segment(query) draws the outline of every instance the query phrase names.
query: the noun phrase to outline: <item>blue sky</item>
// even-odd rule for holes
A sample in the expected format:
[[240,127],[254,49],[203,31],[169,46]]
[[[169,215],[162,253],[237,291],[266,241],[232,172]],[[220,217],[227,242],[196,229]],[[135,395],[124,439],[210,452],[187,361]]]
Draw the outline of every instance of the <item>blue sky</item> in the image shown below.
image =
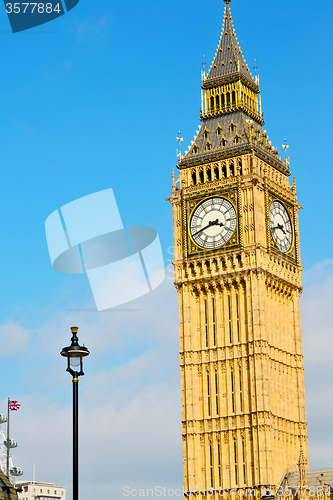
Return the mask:
[[[43,226],[50,212],[75,199],[112,186],[125,225],[148,225],[159,231],[167,266],[171,257],[172,234],[171,205],[164,200],[171,193],[171,171],[175,165],[178,130],[184,138],[183,149],[187,148],[199,124],[201,62],[203,53],[210,64],[216,49],[222,25],[224,4],[221,0],[135,1],[81,0],[77,7],[60,19],[26,32],[12,34],[4,6],[0,4],[1,136],[0,228],[2,237],[0,278],[1,286],[0,316],[1,364],[7,383],[1,385],[1,399],[4,413],[7,395],[24,402],[12,426],[20,447],[13,453],[15,464],[26,469],[25,479],[31,479],[33,461],[37,466],[37,479],[70,485],[71,477],[65,465],[59,468],[57,460],[65,455],[70,462],[70,447],[59,446],[59,436],[50,437],[58,420],[59,433],[70,437],[71,383],[58,353],[69,340],[69,326],[78,322],[81,338],[93,353],[87,361],[87,375],[82,381],[82,409],[90,410],[95,384],[103,383],[90,418],[84,417],[82,447],[90,459],[83,458],[83,471],[88,471],[92,461],[100,464],[95,476],[99,478],[100,495],[113,491],[113,498],[122,498],[119,488],[122,481],[181,484],[181,454],[179,402],[177,303],[171,277],[149,297],[131,305],[136,311],[120,313],[78,313],[71,311],[93,303],[86,277],[58,274],[51,268]],[[325,309],[332,281],[331,185],[332,181],[331,138],[332,29],[333,5],[325,0],[277,2],[234,0],[231,7],[236,33],[250,69],[257,60],[266,130],[281,156],[284,138],[288,140],[292,175],[296,176],[299,202],[306,207],[300,213],[302,263],[306,271],[304,302],[307,308],[302,324],[307,346],[327,351],[331,319]],[[311,395],[316,393],[313,380],[328,393],[327,381],[332,376],[329,365],[306,358],[305,367],[309,366],[307,380],[309,427],[312,433],[313,465],[330,466],[332,457],[324,450],[321,458],[321,438],[330,423],[321,422],[322,435],[316,435],[320,415],[311,412]],[[125,466],[128,455],[140,457],[140,469],[128,466],[129,475],[118,473],[119,483],[107,472],[112,448],[118,453],[117,467]],[[86,500],[96,486],[83,479],[81,499]],[[100,446],[91,439],[95,419],[100,419]],[[311,301],[326,291],[311,317]],[[125,388],[112,396],[120,376]],[[162,438],[155,421],[166,429]],[[53,460],[45,443],[50,439]],[[131,428],[134,436],[121,439]],[[112,437],[112,428],[117,429],[118,438]],[[142,443],[134,430],[147,440]]]

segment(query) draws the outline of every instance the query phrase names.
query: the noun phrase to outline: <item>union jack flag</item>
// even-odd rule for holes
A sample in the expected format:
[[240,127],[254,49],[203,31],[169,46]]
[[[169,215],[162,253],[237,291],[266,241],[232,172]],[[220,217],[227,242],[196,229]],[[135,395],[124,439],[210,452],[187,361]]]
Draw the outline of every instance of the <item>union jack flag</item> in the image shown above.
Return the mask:
[[21,405],[18,401],[9,401],[9,407],[10,411],[18,411]]

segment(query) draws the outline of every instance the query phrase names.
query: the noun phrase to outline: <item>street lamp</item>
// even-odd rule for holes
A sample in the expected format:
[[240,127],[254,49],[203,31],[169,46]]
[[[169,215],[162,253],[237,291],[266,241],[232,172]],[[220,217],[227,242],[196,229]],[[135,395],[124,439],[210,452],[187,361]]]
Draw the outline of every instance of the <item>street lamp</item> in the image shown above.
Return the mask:
[[88,349],[84,346],[80,346],[78,342],[77,331],[78,333],[78,327],[71,327],[72,334],[71,345],[68,347],[63,348],[60,354],[65,357],[67,357],[67,371],[73,376],[73,383],[73,500],[78,500],[78,377],[84,375],[83,368],[83,358],[90,354]]
[[261,500],[274,500],[275,498],[275,496],[271,494],[271,492],[268,488],[266,491],[266,494],[261,497]]

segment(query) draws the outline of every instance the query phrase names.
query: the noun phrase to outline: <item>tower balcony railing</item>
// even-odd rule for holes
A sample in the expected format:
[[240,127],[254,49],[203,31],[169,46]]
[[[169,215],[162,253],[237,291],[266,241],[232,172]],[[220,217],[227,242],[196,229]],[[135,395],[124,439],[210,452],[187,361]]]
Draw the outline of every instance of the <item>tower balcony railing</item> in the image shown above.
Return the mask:
[[250,150],[250,143],[247,141],[240,141],[236,146],[236,144],[229,146],[221,146],[217,148],[212,149],[190,154],[190,153],[186,154],[180,158],[178,162],[178,166],[184,166],[188,163],[198,164],[202,163],[206,160],[212,160],[219,157],[226,155],[231,155],[236,152],[239,153],[243,153]]
[[233,82],[243,78],[250,88],[256,88],[259,92],[259,86],[253,79],[251,74],[242,69],[239,71],[235,71],[214,77],[208,77],[206,76],[203,80],[202,84],[202,88],[205,89],[216,84],[229,83],[233,83]]
[[244,103],[245,102],[241,102],[236,104],[236,103],[219,106],[209,107],[209,109],[204,112],[200,108],[200,119],[201,121],[218,116],[232,113],[238,111],[243,111],[251,117],[261,124],[264,124],[264,113],[259,113],[251,107]]

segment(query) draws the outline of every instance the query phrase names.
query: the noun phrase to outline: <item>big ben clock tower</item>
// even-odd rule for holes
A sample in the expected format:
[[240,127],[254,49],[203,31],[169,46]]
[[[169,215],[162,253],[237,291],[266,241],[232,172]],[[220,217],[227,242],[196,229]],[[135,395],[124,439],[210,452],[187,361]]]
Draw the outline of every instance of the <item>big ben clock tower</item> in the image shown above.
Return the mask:
[[268,139],[262,114],[258,77],[252,76],[244,58],[233,27],[229,0],[225,0],[223,28],[215,56],[207,75],[203,73],[202,90],[201,125],[194,140],[185,155],[178,155],[179,180],[173,179],[172,203],[173,215],[175,282],[178,293],[179,303],[184,486],[187,491],[218,489],[238,492],[240,488],[259,488],[278,485],[287,470],[306,470],[308,458],[300,310],[300,295],[302,290],[296,185],[289,182],[289,160],[282,160]]

